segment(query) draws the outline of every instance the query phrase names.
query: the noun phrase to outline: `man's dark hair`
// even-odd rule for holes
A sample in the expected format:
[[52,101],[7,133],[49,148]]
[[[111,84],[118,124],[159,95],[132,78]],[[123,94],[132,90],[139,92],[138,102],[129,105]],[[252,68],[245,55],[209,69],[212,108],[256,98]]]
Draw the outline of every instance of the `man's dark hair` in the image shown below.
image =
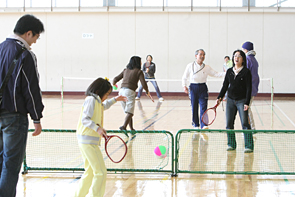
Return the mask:
[[230,61],[230,57],[229,56],[225,56],[224,59],[228,58]]
[[[237,49],[239,50],[235,50],[233,53],[232,60],[234,60],[234,56],[236,52],[239,52],[243,59],[243,61],[242,66],[247,67],[247,61],[245,53],[241,50]],[[231,61],[233,62],[233,67],[235,67],[235,61]]]
[[44,28],[43,23],[38,19],[35,16],[27,14],[27,15],[22,16],[17,22],[17,23],[14,29],[14,33],[18,35],[22,35],[27,32],[30,31],[32,31],[34,37],[37,34],[39,34],[45,31]]
[[112,92],[112,86],[108,80],[106,79],[101,78],[97,78],[96,80],[91,83],[91,84],[87,89],[85,95],[87,96],[91,96],[92,94],[92,93],[96,94],[102,99],[105,94],[111,90]]
[[135,56],[131,57],[131,58],[128,65],[127,64],[127,68],[131,70],[135,68],[141,69],[141,58],[137,56]]

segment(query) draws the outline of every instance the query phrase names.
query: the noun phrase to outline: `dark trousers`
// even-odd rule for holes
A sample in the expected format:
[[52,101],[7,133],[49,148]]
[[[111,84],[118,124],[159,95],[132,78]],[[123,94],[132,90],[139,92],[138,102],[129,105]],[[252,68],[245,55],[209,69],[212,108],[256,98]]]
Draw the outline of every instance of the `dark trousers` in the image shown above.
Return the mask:
[[[193,127],[199,127],[201,121],[201,127],[202,129],[205,125],[206,126],[201,120],[203,113],[207,110],[208,98],[208,89],[206,84],[204,83],[200,83],[202,84],[190,84],[189,88],[189,92],[191,101],[192,113],[192,123]],[[199,109],[199,104],[200,106],[200,117],[198,113]]]
[[[248,111],[244,111],[244,104],[246,99],[236,100],[230,99],[228,96],[227,100],[226,111],[226,129],[230,129],[232,130],[234,129],[234,125],[235,119],[237,112],[239,112],[242,128],[244,130],[251,130],[251,127],[249,123],[248,116]],[[254,147],[253,138],[252,132],[246,133],[245,131],[244,136],[244,140],[245,148],[252,149],[253,151]],[[233,132],[228,132],[227,136],[228,138],[228,146],[230,146],[235,149],[236,149],[236,140],[235,133]]]

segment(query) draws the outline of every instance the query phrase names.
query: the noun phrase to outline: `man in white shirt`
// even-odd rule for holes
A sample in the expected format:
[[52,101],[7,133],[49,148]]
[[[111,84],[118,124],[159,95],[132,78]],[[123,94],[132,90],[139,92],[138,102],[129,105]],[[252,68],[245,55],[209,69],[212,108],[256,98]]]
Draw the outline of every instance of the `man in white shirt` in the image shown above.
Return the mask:
[[[214,77],[224,77],[226,72],[218,72],[212,69],[209,65],[205,65],[203,62],[205,58],[205,51],[202,49],[198,49],[195,53],[196,60],[193,62],[188,64],[182,77],[182,85],[184,88],[184,92],[188,94],[191,100],[192,112],[192,123],[193,127],[199,129],[201,121],[201,128],[204,129],[209,129],[201,120],[203,113],[207,110],[208,98],[208,89],[206,84],[208,75]],[[199,120],[198,110],[200,104],[200,118]],[[189,81],[189,88],[187,84],[188,79]]]

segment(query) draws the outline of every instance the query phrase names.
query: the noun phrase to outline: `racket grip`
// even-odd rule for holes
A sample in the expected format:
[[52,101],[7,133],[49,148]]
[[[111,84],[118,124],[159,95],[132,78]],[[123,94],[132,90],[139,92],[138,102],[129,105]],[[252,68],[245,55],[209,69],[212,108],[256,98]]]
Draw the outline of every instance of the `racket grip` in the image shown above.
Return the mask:
[[153,97],[149,94],[148,95],[152,101],[153,103],[154,101]]

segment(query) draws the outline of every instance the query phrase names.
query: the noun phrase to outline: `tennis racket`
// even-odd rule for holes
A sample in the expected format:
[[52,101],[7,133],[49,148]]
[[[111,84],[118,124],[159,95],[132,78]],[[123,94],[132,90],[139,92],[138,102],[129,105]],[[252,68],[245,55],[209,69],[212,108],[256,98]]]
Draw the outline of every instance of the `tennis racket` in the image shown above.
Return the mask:
[[[150,62],[148,60],[145,64],[146,69],[149,69],[150,65]],[[148,72],[148,71],[147,70],[147,72]]]
[[212,124],[216,118],[216,108],[217,108],[219,104],[217,104],[213,107],[208,109],[203,113],[202,118],[202,122],[207,126],[208,126]]
[[153,103],[154,101],[154,100],[150,93],[149,94],[145,94],[152,100]]
[[127,148],[126,144],[123,140],[123,139],[116,135],[109,135],[111,136],[106,135],[105,137],[104,135],[105,141],[105,151],[110,160],[115,163],[120,163],[125,157],[127,153]]

